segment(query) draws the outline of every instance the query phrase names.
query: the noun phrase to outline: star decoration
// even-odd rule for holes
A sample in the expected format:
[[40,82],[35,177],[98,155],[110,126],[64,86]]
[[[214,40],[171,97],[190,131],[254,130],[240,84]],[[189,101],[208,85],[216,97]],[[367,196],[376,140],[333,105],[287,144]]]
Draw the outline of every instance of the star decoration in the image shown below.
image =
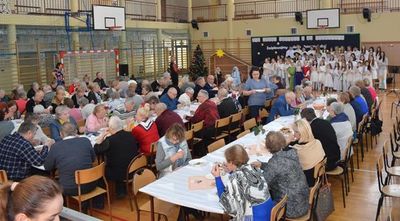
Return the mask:
[[216,52],[217,57],[219,57],[219,58],[223,57],[225,53],[224,52],[222,49],[218,49]]

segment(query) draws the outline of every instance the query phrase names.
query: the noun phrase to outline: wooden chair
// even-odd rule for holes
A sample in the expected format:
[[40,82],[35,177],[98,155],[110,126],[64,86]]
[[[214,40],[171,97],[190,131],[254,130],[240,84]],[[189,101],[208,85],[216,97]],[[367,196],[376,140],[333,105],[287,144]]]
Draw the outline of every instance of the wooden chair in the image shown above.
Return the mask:
[[42,130],[43,132],[46,136],[51,138],[51,132],[50,127],[43,127]]
[[[231,121],[229,125],[229,133],[230,137],[229,138],[233,137],[235,134],[240,133],[241,129],[241,125],[240,124],[242,117],[242,111],[239,112],[235,114],[231,115]],[[231,141],[230,139],[229,141]]]
[[[89,200],[97,196],[104,194],[106,194],[110,220],[112,219],[112,212],[111,208],[109,191],[108,184],[105,177],[105,164],[104,162],[99,165],[95,167],[89,169],[79,170],[75,171],[75,182],[78,186],[78,196],[73,196],[68,198],[78,201],[79,207],[79,211],[82,212],[82,202]],[[102,179],[104,183],[105,187],[106,188],[104,188],[97,186],[95,189],[88,193],[84,194],[81,193],[81,185],[90,183],[99,180]],[[67,203],[68,205],[68,201],[67,199]]]
[[250,112],[249,107],[247,106],[242,109],[242,113],[243,121],[246,121],[248,116],[249,116]]
[[231,121],[231,116],[229,116],[224,118],[216,120],[215,124],[215,128],[214,135],[212,138],[213,140],[217,140],[222,139],[228,136],[229,136],[229,125]]
[[[141,212],[151,212],[151,201],[150,196],[143,193],[139,192],[139,189],[155,181],[156,177],[152,171],[148,169],[143,168],[136,171],[133,178],[132,192],[133,192],[133,203],[136,210],[136,221],[140,221]],[[179,207],[175,205],[167,203],[156,198],[154,198],[154,213],[159,216],[157,220],[160,220],[160,215],[163,219],[168,221],[168,214],[179,213]]]
[[383,156],[382,153],[378,159],[376,166],[377,171],[378,187],[381,194],[378,203],[376,215],[376,220],[378,220],[383,201],[384,197],[389,197],[400,198],[400,184],[389,184],[383,180],[386,180],[387,180],[387,176],[385,179],[383,178],[383,174],[382,172],[384,163],[383,160]]
[[237,135],[237,139],[238,139],[250,133],[250,130],[246,130]]
[[315,183],[313,187],[310,189],[309,198],[309,209],[306,215],[303,216],[298,218],[286,218],[287,221],[311,221],[313,220],[313,216],[315,211],[316,203],[318,195],[317,193],[318,193],[321,182],[322,181],[318,178]]
[[322,180],[322,178],[325,174],[325,166],[327,162],[327,158],[326,157],[315,166],[314,167],[314,177],[316,181],[319,177],[319,179]]
[[257,123],[255,118],[251,118],[253,119],[250,119],[244,122],[243,124],[244,130],[250,130],[251,132],[251,129],[257,126]]
[[130,190],[129,189],[129,184],[132,184],[133,182],[133,176],[134,172],[141,168],[145,168],[148,165],[146,156],[142,154],[140,154],[131,160],[131,161],[127,169],[126,178],[124,181],[126,184],[126,189],[128,193],[128,195],[131,211],[133,211],[132,198],[132,194]]
[[150,155],[148,157],[148,167],[154,171],[156,171],[155,160],[156,155],[157,151],[158,141],[153,143],[152,143],[150,147]]
[[225,141],[224,139],[220,139],[214,142],[209,145],[208,146],[207,148],[209,153],[213,152],[213,151],[217,150],[225,145]]
[[260,111],[259,109],[259,120],[260,122],[264,122],[264,118],[265,120],[269,115],[268,111],[264,108],[263,107]]
[[271,214],[270,221],[279,221],[283,219],[286,215],[286,208],[288,197],[286,194],[271,210]]
[[[192,123],[191,129],[193,130],[194,136],[193,141],[193,145],[194,145],[202,141],[203,139],[203,135],[202,131],[204,126],[204,122],[203,120],[197,123],[193,124]],[[199,135],[201,136],[198,136]]]
[[7,174],[5,170],[0,170],[0,185],[4,184],[8,182],[8,179]]
[[185,140],[186,140],[190,151],[194,150],[193,149],[193,144],[194,134],[193,129],[192,129],[185,131]]

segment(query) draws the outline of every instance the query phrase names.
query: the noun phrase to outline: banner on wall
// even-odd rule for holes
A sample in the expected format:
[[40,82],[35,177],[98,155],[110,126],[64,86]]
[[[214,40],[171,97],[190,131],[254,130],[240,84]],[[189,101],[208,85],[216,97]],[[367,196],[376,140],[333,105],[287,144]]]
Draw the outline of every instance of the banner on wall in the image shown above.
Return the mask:
[[279,36],[255,37],[251,38],[252,65],[257,66],[262,66],[264,62],[266,57],[272,58],[276,58],[279,54],[285,56],[286,52],[290,47],[299,45],[306,48],[307,51],[312,47],[318,46],[322,49],[329,49],[344,46],[345,48],[348,46],[356,47],[360,48],[360,34],[330,34],[328,35],[301,35]]

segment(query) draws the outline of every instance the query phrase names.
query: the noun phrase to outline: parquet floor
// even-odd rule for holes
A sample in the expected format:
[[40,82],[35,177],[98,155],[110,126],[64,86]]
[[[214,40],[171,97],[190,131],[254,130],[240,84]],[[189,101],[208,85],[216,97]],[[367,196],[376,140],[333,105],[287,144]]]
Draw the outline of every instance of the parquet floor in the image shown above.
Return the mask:
[[[396,121],[390,118],[390,110],[392,102],[396,99],[396,95],[392,93],[388,95],[379,92],[379,98],[383,100],[380,116],[384,122],[383,131],[378,140],[378,144],[374,143],[374,147],[365,153],[364,161],[360,163],[360,168],[355,170],[354,177],[354,183],[350,183],[350,192],[346,198],[346,208],[343,208],[341,189],[341,184],[339,179],[329,178],[333,191],[335,207],[335,211],[328,217],[327,221],[365,221],[374,220],[378,201],[380,195],[377,182],[376,173],[376,160],[382,151],[383,142],[388,138],[392,128],[392,124]],[[113,220],[121,221],[136,220],[136,214],[130,211],[128,199],[117,200],[112,198]],[[380,221],[386,221],[391,220],[396,221],[400,220],[400,200],[385,199],[381,214]],[[91,214],[107,221],[108,217],[96,211]],[[220,216],[212,215],[205,220],[220,220]],[[142,213],[141,220],[150,220],[149,214]],[[177,214],[171,214],[168,220],[176,220]],[[400,184],[400,180],[394,181]],[[195,220],[192,216],[190,220]]]

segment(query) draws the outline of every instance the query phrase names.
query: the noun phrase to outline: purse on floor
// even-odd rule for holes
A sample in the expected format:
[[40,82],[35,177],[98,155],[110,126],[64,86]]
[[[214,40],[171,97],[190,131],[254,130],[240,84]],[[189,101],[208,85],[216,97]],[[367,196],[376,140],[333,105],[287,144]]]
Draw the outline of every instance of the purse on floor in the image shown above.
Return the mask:
[[321,186],[319,190],[316,204],[315,213],[315,220],[318,221],[325,221],[330,214],[334,211],[334,202],[331,188],[331,184],[328,181],[326,174],[325,174],[321,183]]

